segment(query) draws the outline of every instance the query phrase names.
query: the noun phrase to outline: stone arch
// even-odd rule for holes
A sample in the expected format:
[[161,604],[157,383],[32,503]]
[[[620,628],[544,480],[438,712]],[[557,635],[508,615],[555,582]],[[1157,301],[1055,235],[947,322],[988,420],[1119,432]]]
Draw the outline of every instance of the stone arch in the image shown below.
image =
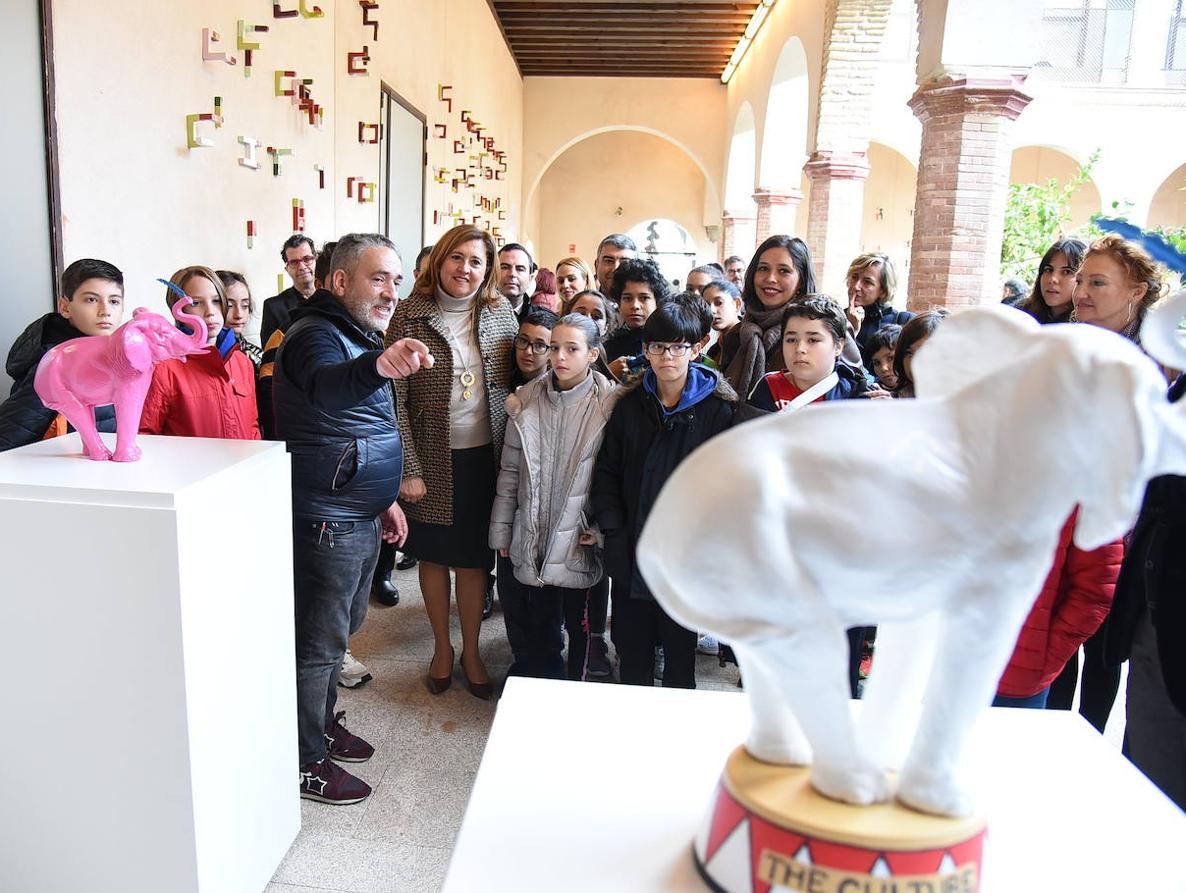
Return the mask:
[[752,215],[753,209],[752,193],[756,183],[756,159],[757,153],[756,126],[753,109],[749,102],[745,100],[737,111],[730,141],[726,171],[724,209],[731,213],[748,213]]
[[730,140],[725,179],[725,197],[720,244],[722,258],[735,254],[748,258],[753,252],[756,234],[756,204],[753,197],[757,168],[757,133],[753,107],[745,100],[737,111]]
[[626,231],[625,227],[639,220],[667,218],[677,221],[695,240],[697,255],[712,259],[717,252],[717,216],[705,221],[705,208],[714,205],[703,170],[691,155],[670,140],[640,128],[608,128],[572,144],[549,163],[533,194],[534,213],[531,235],[535,256],[549,266],[557,258],[574,253],[592,262],[594,249],[605,233]]
[[619,131],[646,133],[660,138],[672,144],[688,156],[704,175],[706,183],[706,193],[710,202],[716,205],[715,209],[706,209],[706,220],[714,219],[721,205],[719,192],[715,179],[710,175],[706,166],[696,153],[684,143],[669,134],[654,128],[638,125],[622,125],[603,126],[591,129],[572,138],[556,149],[541,167],[535,176],[527,192],[526,207],[530,207],[541,181],[554,162],[575,145],[601,134]]
[[1183,164],[1168,175],[1155,192],[1151,201],[1148,217],[1148,226],[1152,227],[1179,228],[1186,227],[1186,164]]
[[810,86],[806,53],[800,38],[793,36],[784,45],[775,66],[768,94],[761,146],[759,183],[766,189],[800,189],[803,167],[808,155],[808,137],[810,126]]
[[917,183],[917,168],[908,157],[893,147],[874,141],[869,144],[868,157],[870,172],[865,184],[860,243],[861,253],[874,252],[887,254],[896,266],[899,280],[897,303],[904,307],[908,288],[909,263],[913,230],[913,217]]
[[[1077,153],[1067,148],[1045,144],[1016,147],[1013,151],[1010,172],[1010,184],[1034,183],[1039,184],[1053,179],[1064,185],[1073,177],[1085,159],[1077,157]],[[1092,215],[1101,211],[1102,205],[1100,190],[1090,178],[1072,197],[1070,205],[1071,214],[1070,229],[1075,229],[1088,223]]]

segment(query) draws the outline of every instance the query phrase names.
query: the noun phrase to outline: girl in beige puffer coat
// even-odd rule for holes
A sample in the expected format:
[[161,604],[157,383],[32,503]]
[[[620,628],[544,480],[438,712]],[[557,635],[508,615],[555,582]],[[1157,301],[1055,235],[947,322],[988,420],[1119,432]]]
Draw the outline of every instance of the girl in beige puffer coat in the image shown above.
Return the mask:
[[596,324],[582,314],[569,314],[557,323],[551,334],[551,371],[525,384],[507,400],[508,424],[491,520],[490,546],[511,559],[516,579],[526,587],[529,618],[526,630],[533,661],[538,666],[559,666],[559,653],[554,653],[562,617],[569,635],[568,677],[585,679],[588,655],[588,604],[591,590],[603,577],[598,534],[587,513],[588,492],[602,433],[618,397],[618,387],[591,367],[599,357],[600,337]]

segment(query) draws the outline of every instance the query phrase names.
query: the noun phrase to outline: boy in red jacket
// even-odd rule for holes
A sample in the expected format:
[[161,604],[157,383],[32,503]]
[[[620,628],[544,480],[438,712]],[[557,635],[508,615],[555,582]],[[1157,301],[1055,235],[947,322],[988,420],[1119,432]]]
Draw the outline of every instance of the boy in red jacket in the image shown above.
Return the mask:
[[[208,328],[206,352],[183,359],[171,359],[156,365],[140,421],[140,433],[233,439],[260,439],[253,364],[240,350],[233,331],[224,327],[224,315],[227,304],[225,291],[215,271],[203,266],[190,266],[176,272],[170,280],[189,295],[193,302],[190,312],[203,318]],[[170,309],[178,298],[170,289],[165,296]]]

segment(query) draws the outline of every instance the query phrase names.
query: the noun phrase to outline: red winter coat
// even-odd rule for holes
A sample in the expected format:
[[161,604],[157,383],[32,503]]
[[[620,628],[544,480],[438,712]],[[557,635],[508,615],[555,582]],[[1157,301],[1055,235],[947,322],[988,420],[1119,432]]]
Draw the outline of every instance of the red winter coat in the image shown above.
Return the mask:
[[140,433],[250,440],[261,439],[256,401],[253,363],[235,345],[224,359],[213,345],[204,352],[187,357],[185,363],[178,359],[169,359],[156,365],[140,421]]
[[1052,567],[1037,599],[1021,630],[1016,646],[998,685],[998,695],[1022,698],[1034,695],[1051,684],[1080,645],[1098,629],[1109,612],[1124,551],[1123,540],[1118,540],[1092,551],[1083,551],[1072,545],[1072,535],[1078,512],[1076,509],[1063,527]]

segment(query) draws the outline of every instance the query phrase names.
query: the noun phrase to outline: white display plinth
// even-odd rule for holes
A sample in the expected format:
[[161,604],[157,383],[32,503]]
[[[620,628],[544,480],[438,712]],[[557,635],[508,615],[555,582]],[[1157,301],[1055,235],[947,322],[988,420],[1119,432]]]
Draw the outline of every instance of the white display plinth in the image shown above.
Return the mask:
[[45,893],[116,891],[232,893],[263,890],[300,826],[293,628],[290,463],[282,443],[142,436],[143,459],[133,464],[84,460],[80,440],[74,434],[0,454],[0,571],[3,591],[0,648],[8,678],[0,690],[0,890]]
[[[701,826],[728,754],[748,734],[748,700],[739,693],[669,690],[512,678],[502,696],[456,844],[444,888],[445,893],[545,890],[591,891],[706,891],[691,858],[692,841]],[[1019,709],[988,709],[977,727],[969,758],[988,820],[982,893],[1019,893],[1023,891],[1122,891],[1179,889],[1182,882],[1181,849],[1186,837],[1186,816],[1076,713]]]

